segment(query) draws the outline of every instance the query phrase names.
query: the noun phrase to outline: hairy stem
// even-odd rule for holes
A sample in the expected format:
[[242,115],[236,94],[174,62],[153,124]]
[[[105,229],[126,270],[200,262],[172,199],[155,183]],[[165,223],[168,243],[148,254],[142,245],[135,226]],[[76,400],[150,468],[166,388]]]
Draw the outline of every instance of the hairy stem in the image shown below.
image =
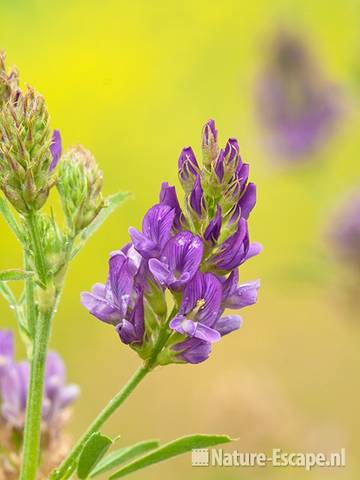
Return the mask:
[[123,388],[119,391],[99,414],[79,440],[75,445],[67,457],[63,462],[60,467],[53,472],[51,479],[56,480],[61,480],[68,477],[76,466],[76,462],[86,442],[92,434],[98,431],[109,418],[128,397],[150,370],[148,367],[144,366],[138,369]]
[[38,316],[37,321],[31,365],[30,381],[28,394],[23,449],[23,460],[20,478],[22,480],[35,480],[37,472],[40,454],[40,432],[42,409],[43,388],[44,382],[44,375],[47,347],[50,332],[51,318],[52,311],[40,312]]

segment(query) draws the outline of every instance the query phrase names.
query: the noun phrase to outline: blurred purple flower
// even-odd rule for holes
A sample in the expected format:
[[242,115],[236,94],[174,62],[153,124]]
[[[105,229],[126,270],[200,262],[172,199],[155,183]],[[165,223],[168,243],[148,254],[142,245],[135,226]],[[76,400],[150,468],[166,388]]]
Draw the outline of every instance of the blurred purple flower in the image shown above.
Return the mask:
[[[5,332],[0,330],[0,352],[6,352],[7,358],[7,362],[3,366],[0,378],[0,399],[1,411],[0,415],[5,422],[10,426],[17,429],[23,429],[25,420],[26,404],[29,382],[30,364],[26,361],[16,363],[13,358],[13,340],[11,332]],[[49,352],[46,361],[43,405],[42,418],[49,431],[53,428],[57,428],[60,417],[65,408],[75,401],[79,394],[79,388],[75,385],[66,385],[65,367],[63,362],[59,355],[54,352]]]
[[330,138],[333,133],[340,115],[340,99],[336,88],[323,75],[315,61],[312,57],[312,53],[301,37],[286,31],[281,31],[274,36],[269,54],[269,58],[259,77],[256,93],[256,102],[259,120],[266,129],[269,146],[276,154],[279,161],[290,163],[295,159],[304,159],[311,154]]

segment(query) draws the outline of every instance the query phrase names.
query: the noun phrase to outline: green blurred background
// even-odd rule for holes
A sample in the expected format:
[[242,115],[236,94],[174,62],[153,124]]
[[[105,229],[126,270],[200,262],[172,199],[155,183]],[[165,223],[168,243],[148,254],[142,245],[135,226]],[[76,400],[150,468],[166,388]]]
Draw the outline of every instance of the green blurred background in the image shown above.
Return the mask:
[[[251,176],[258,186],[258,204],[251,220],[252,239],[263,242],[265,252],[242,268],[242,280],[261,278],[262,285],[258,304],[243,312],[245,323],[241,331],[229,336],[216,346],[210,360],[198,366],[172,366],[156,370],[106,426],[106,433],[122,436],[123,444],[154,437],[164,441],[192,432],[228,433],[237,438],[236,449],[269,451],[275,446],[290,451],[334,451],[346,446],[348,466],[344,469],[303,471],[289,468],[245,469],[191,468],[189,455],[133,475],[134,480],[164,478],[235,479],[354,479],[360,477],[359,372],[359,305],[350,300],[347,289],[350,283],[348,271],[334,262],[323,235],[330,213],[347,190],[360,182],[359,90],[354,75],[359,57],[360,4],[351,0],[255,1],[234,0],[165,2],[159,1],[0,0],[0,46],[8,51],[9,64],[17,64],[24,79],[45,95],[52,118],[52,126],[61,130],[65,147],[80,142],[94,152],[104,172],[106,194],[121,190],[132,191],[134,195],[106,224],[88,244],[71,266],[62,303],[54,323],[51,345],[66,358],[70,380],[81,384],[82,394],[68,429],[75,437],[140,363],[135,354],[119,342],[113,330],[90,316],[79,302],[79,293],[106,276],[108,253],[128,241],[128,225],[139,226],[145,210],[157,200],[160,183],[165,180],[177,184],[176,162],[181,148],[190,144],[199,151],[201,126],[209,118],[215,118],[222,143],[230,136],[238,137],[243,159],[251,164]],[[342,87],[347,101],[346,114],[334,137],[306,165],[288,169],[275,168],[271,153],[264,147],[253,109],[253,85],[264,58],[264,40],[280,23],[304,34],[328,76]],[[0,269],[18,266],[22,260],[18,246],[0,219],[1,238]],[[1,300],[0,327],[13,325],[12,314]]]

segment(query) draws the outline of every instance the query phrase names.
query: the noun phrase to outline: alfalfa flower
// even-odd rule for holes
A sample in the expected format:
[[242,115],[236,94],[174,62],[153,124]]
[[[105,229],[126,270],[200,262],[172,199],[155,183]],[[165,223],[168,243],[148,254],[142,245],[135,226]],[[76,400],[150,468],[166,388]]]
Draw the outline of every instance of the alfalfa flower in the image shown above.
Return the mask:
[[[19,448],[22,443],[29,383],[30,364],[26,361],[16,362],[14,355],[12,331],[0,330],[0,436],[2,444],[5,448],[4,452],[0,451],[0,471],[5,471],[8,475],[18,473],[17,468],[20,463],[20,457]],[[49,472],[60,460],[59,453],[66,454],[63,450],[63,427],[68,418],[68,407],[75,401],[79,394],[79,388],[75,385],[67,385],[66,380],[65,366],[60,356],[54,352],[49,352],[46,359],[44,393],[42,413],[42,434],[43,458],[42,473]],[[7,450],[11,453],[11,462],[8,461]],[[56,463],[50,463],[52,457]]]
[[30,87],[24,92],[17,92],[11,96],[0,111],[0,187],[9,201],[20,213],[27,213],[32,210],[39,210],[45,202],[54,183],[52,176],[53,158],[51,148],[53,141],[48,112],[43,97]]
[[19,92],[19,76],[17,71],[14,66],[8,73],[6,66],[6,54],[4,51],[0,51],[0,109],[7,103],[12,96],[16,96],[17,92]]
[[255,95],[258,119],[264,128],[267,142],[279,161],[290,163],[294,160],[304,159],[313,153],[331,137],[340,115],[340,98],[337,89],[332,82],[327,79],[313,55],[310,48],[300,36],[285,30],[282,30],[275,34],[270,44],[268,56],[262,69],[259,73]]
[[82,293],[81,299],[84,306],[98,319],[114,325],[122,341],[137,351],[150,368],[160,364],[175,363],[198,363],[208,358],[213,343],[219,341],[221,337],[239,328],[242,322],[238,315],[225,315],[225,308],[240,309],[256,302],[259,281],[238,285],[238,267],[261,250],[259,244],[249,242],[248,219],[256,201],[255,185],[248,182],[249,168],[240,158],[239,147],[236,139],[229,139],[224,150],[218,147],[218,135],[214,121],[210,120],[205,125],[202,138],[203,158],[201,166],[190,146],[182,150],[178,163],[179,180],[184,190],[184,209],[181,208],[175,189],[166,182],[162,184],[159,203],[150,208],[143,218],[142,231],[133,228],[129,229],[131,243],[111,256],[109,263],[109,272],[106,284],[96,284],[91,292]]
[[[68,149],[62,156],[58,168],[57,186],[66,216],[69,228],[73,231],[75,235],[89,225],[98,214],[104,205],[101,193],[103,182],[103,175],[94,157],[90,151],[79,145]],[[57,137],[55,136],[54,140],[53,153],[54,159],[60,157],[59,149],[56,145]]]

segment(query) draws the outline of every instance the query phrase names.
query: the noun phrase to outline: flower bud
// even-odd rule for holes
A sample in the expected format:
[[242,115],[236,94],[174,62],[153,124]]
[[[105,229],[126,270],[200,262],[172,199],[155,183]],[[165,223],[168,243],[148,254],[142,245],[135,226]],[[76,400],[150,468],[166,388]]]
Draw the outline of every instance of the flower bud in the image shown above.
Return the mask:
[[191,147],[187,147],[182,150],[178,162],[178,169],[179,179],[186,193],[189,193],[192,189],[197,176],[200,170],[194,153]]
[[30,88],[24,93],[16,94],[16,101],[13,95],[0,112],[0,187],[8,199],[19,212],[25,213],[31,210],[37,210],[41,208],[46,200],[53,182],[49,169],[52,159],[50,148],[51,142],[51,131],[49,125],[49,117],[43,97]]
[[17,69],[13,67],[9,73],[7,73],[5,59],[6,61],[6,54],[4,51],[0,51],[0,109],[4,106],[13,94],[19,90],[18,83],[18,74]]
[[79,145],[68,150],[62,157],[59,166],[59,173],[57,185],[62,201],[63,206],[67,219],[69,227],[73,230],[74,234],[78,233],[89,225],[97,215],[103,206],[101,191],[103,183],[103,176],[92,153]]
[[202,138],[203,162],[206,169],[210,170],[211,165],[216,159],[218,155],[219,148],[217,142],[218,133],[216,129],[214,120],[209,120],[205,125],[203,129]]

